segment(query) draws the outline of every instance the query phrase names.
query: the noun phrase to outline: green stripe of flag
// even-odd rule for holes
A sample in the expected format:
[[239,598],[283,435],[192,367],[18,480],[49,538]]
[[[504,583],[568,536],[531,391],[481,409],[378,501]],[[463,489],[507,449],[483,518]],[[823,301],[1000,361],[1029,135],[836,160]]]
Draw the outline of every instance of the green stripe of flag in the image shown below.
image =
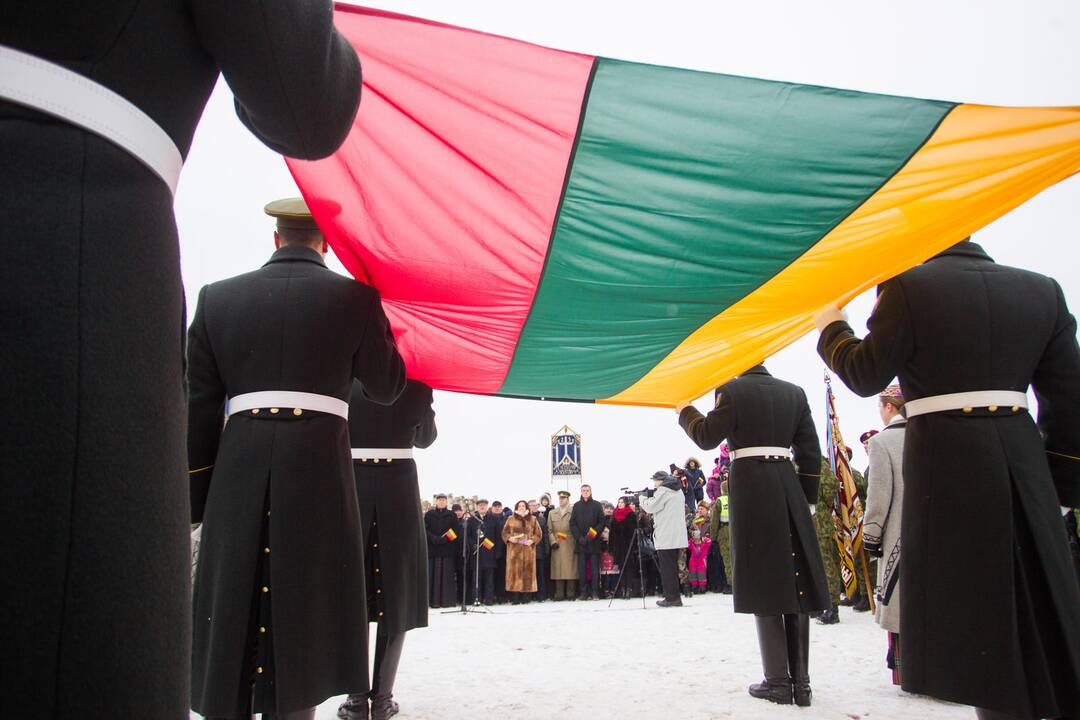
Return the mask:
[[599,59],[542,280],[500,394],[543,396],[557,383],[562,397],[604,399],[633,384],[698,327],[767,281],[824,236],[900,169],[935,129],[954,104],[883,96]]

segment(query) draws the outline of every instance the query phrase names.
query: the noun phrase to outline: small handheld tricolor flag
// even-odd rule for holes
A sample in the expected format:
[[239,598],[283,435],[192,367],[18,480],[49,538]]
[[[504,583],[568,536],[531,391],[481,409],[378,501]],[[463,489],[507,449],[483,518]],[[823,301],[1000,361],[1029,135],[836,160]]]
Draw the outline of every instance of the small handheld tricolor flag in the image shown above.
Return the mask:
[[482,546],[486,549],[490,551],[495,547],[495,543],[489,538],[485,538],[482,543]]
[[598,534],[594,527],[590,527],[587,532],[587,536],[591,539],[594,539],[597,535]]
[[705,521],[704,518],[699,517],[695,517],[693,521],[693,524],[698,525],[703,525]]
[[443,537],[447,538],[450,542],[454,542],[458,536],[456,532],[451,528],[446,531],[443,535]]
[[567,540],[569,536],[568,537],[568,533],[560,531],[556,531],[556,536],[558,540]]

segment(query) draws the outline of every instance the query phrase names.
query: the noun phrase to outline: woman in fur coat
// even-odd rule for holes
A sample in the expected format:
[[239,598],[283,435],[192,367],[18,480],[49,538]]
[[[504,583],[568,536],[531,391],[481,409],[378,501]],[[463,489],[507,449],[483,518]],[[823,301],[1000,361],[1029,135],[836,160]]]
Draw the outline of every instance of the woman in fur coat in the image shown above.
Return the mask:
[[522,499],[515,503],[513,514],[506,521],[502,530],[502,538],[506,545],[506,591],[513,596],[513,605],[528,601],[527,593],[537,592],[536,569],[536,545],[541,541],[542,535],[538,522],[529,512],[528,503]]

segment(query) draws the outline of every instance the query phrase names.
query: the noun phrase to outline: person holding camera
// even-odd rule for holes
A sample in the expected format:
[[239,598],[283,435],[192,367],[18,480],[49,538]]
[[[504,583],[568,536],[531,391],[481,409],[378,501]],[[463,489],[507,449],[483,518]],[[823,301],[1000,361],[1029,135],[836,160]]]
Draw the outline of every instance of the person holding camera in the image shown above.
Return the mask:
[[687,402],[678,406],[679,422],[689,436],[701,449],[713,449],[726,437],[731,447],[729,516],[735,569],[734,611],[755,614],[765,680],[748,688],[751,696],[781,704],[811,705],[811,691],[808,672],[809,613],[830,607],[823,563],[811,513],[816,507],[820,477],[820,445],[804,390],[774,377],[760,364],[717,389],[714,409],[705,417]]
[[656,602],[659,607],[682,607],[678,574],[678,554],[687,548],[688,540],[684,511],[685,507],[681,481],[669,473],[658,471],[652,477],[655,487],[638,496],[639,507],[652,515],[654,523],[653,537],[660,569],[664,597]]

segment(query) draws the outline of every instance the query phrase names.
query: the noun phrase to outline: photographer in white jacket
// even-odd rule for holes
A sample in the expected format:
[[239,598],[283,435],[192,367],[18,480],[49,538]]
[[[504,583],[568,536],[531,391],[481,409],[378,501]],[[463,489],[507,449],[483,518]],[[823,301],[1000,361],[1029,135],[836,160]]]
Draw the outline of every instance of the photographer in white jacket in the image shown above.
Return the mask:
[[682,607],[677,568],[678,554],[688,547],[684,500],[680,480],[665,472],[657,471],[652,477],[656,488],[638,496],[638,501],[641,508],[652,515],[654,520],[654,540],[662,581],[664,598],[656,602],[659,607]]

